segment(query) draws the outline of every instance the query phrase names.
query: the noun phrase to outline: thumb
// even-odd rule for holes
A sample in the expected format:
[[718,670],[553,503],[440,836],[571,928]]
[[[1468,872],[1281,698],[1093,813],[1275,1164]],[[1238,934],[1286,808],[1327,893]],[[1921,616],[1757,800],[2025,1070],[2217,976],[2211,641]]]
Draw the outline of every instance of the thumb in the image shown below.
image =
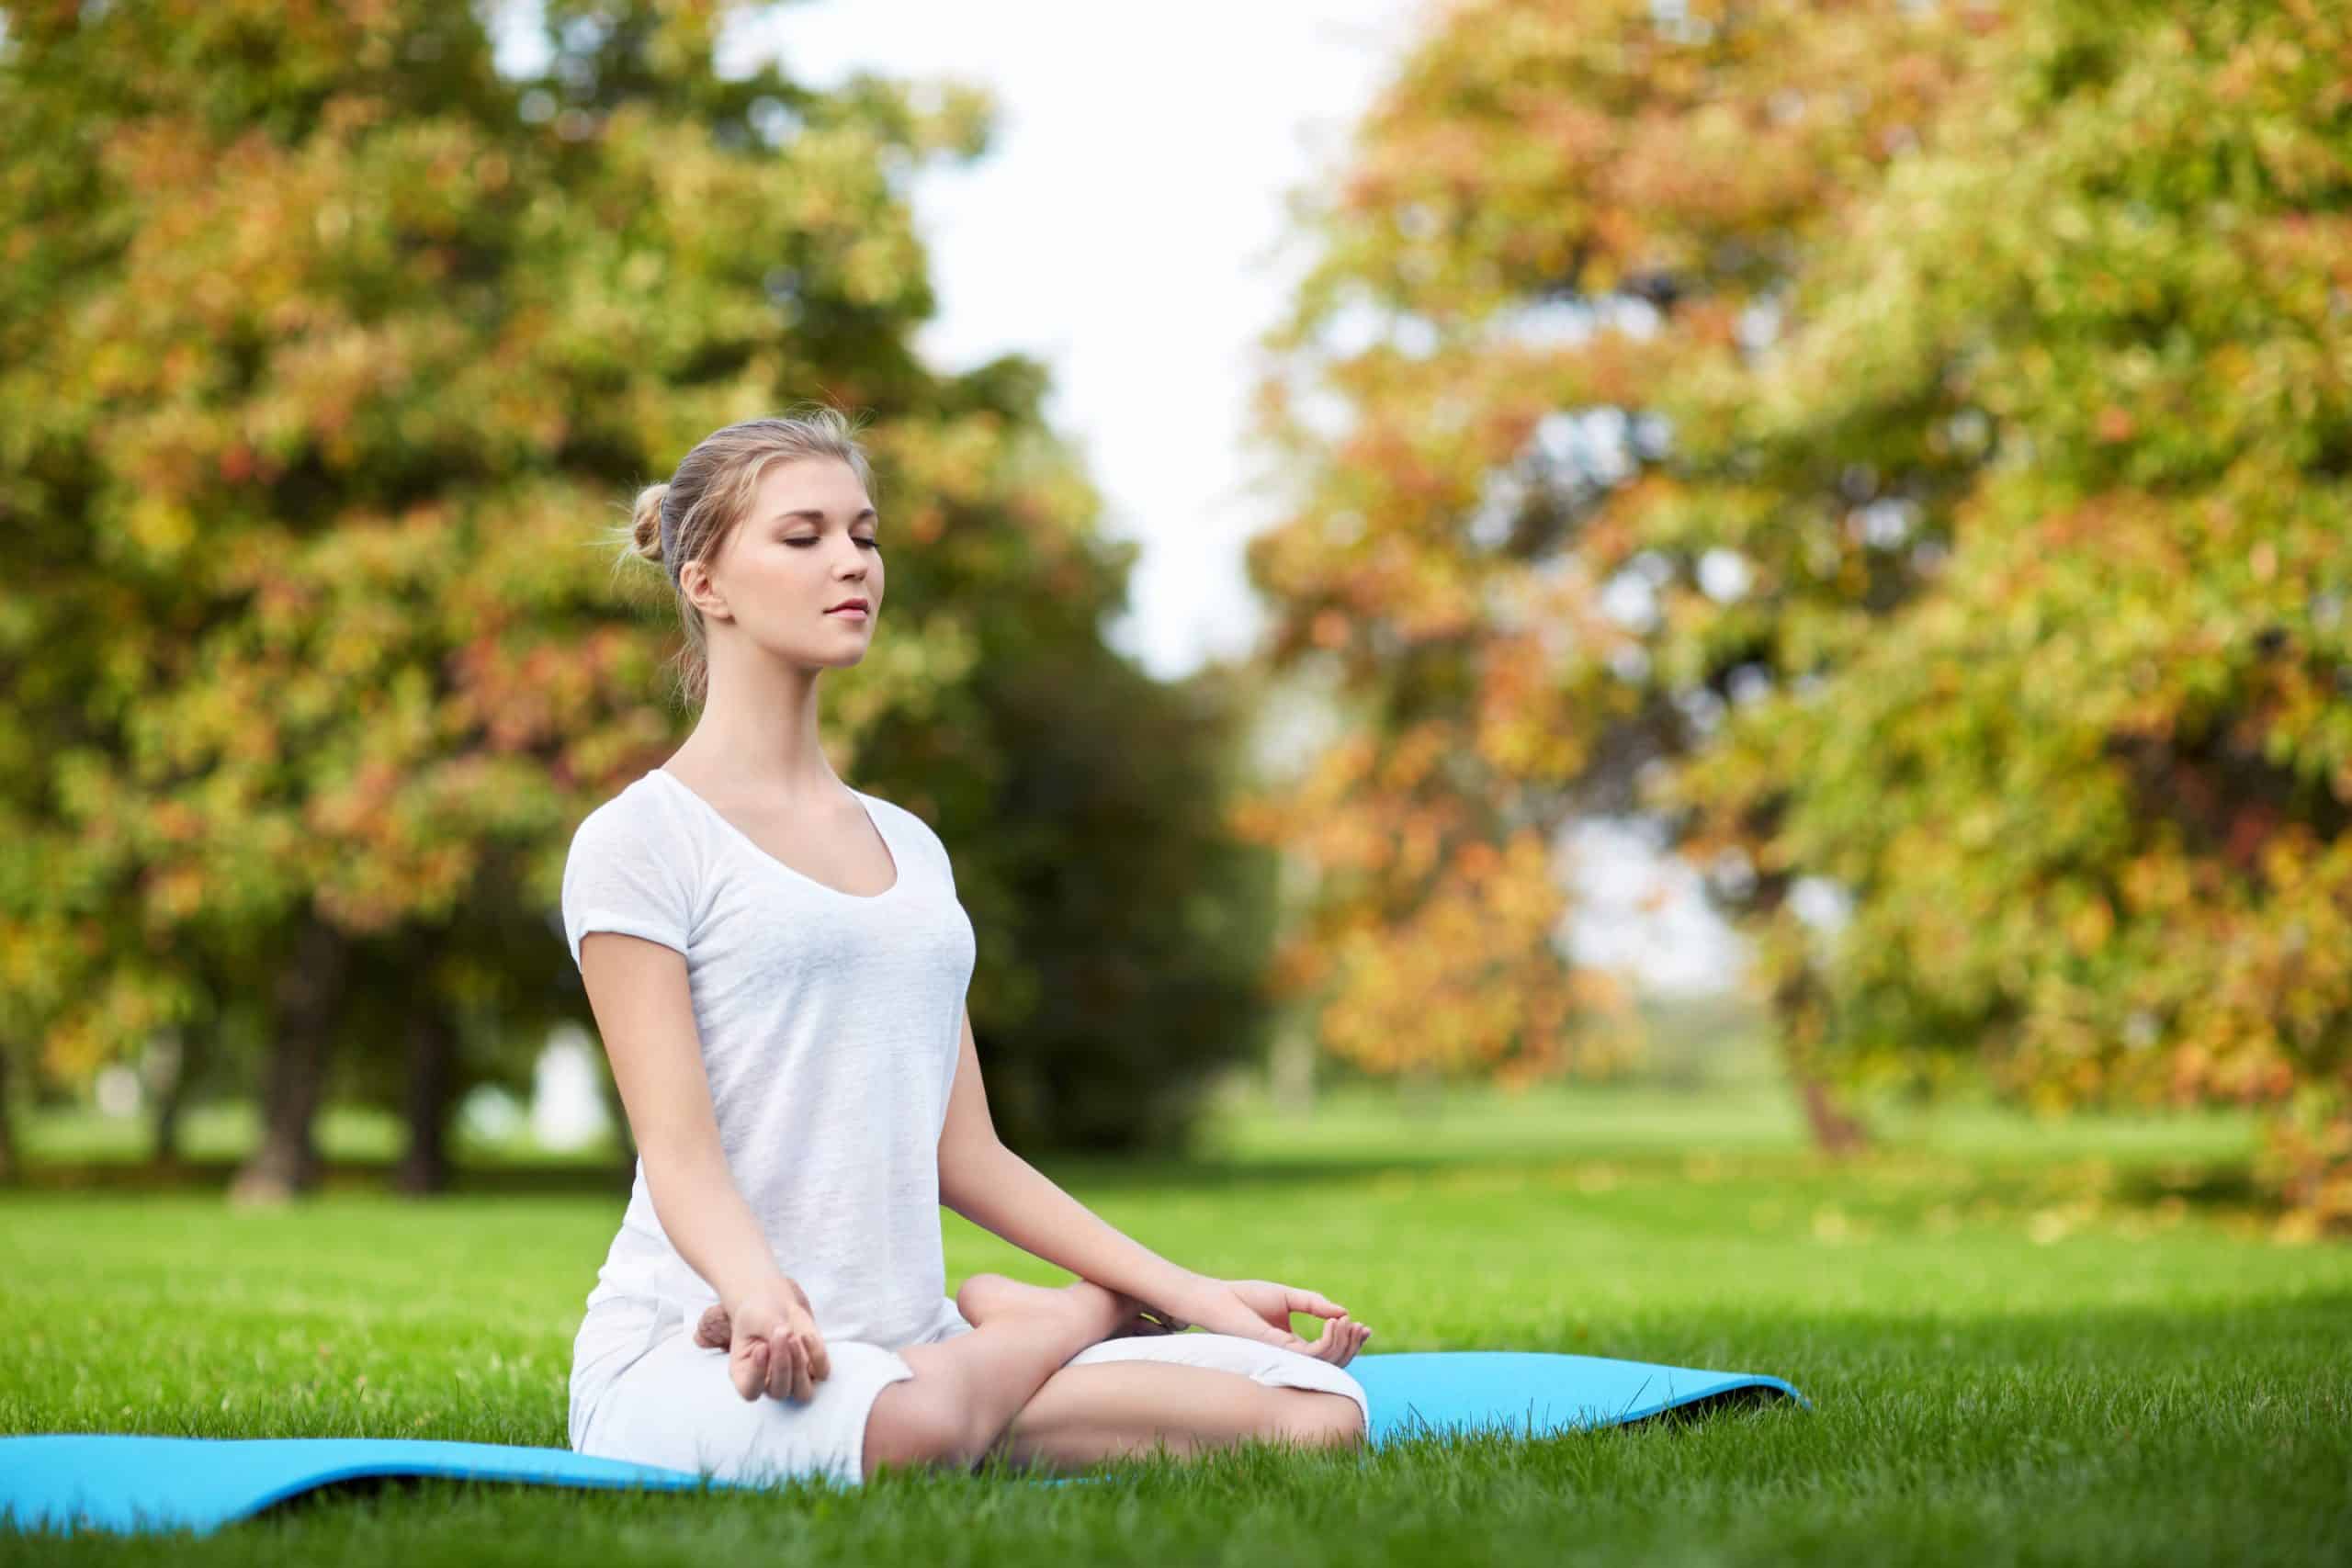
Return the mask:
[[756,1337],[738,1338],[730,1353],[729,1371],[730,1378],[740,1396],[748,1402],[757,1398],[767,1383],[769,1346],[765,1340]]
[[1308,1342],[1286,1329],[1273,1327],[1270,1325],[1258,1331],[1255,1337],[1264,1343],[1284,1348],[1305,1352],[1310,1352],[1312,1348]]

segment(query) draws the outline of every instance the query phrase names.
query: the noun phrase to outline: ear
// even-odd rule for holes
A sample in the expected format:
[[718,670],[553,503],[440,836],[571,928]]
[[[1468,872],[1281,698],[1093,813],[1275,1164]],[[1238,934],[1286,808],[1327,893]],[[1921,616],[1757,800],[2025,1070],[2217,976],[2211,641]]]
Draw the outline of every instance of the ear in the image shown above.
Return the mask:
[[723,596],[713,582],[704,563],[691,560],[680,569],[680,584],[689,603],[696,608],[707,621],[731,619],[731,614]]

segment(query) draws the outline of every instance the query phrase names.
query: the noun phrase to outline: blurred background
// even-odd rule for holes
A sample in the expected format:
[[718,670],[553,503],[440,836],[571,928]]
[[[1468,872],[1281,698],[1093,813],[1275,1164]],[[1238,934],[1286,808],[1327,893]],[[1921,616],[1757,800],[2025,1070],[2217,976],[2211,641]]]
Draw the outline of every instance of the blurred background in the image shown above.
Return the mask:
[[2352,1235],[2352,17],[2294,0],[1502,0],[1194,6],[1163,15],[1026,4],[0,4],[0,1176],[28,1189],[173,1185],[275,1203],[327,1187],[627,1190],[628,1134],[554,911],[572,827],[686,735],[667,585],[613,563],[604,530],[711,428],[818,398],[868,418],[895,613],[820,695],[835,769],[940,831],[979,937],[970,1005],[999,1130],[1023,1153],[1125,1160],[1306,1157],[1378,1136],[1568,1158],[1595,1130],[1687,1150],[1785,1143],[1867,1178],[1874,1150],[1964,1123],[1966,1148],[2119,1148],[2152,1127],[2185,1159],[2171,1197],[2224,1194],[2281,1237]]

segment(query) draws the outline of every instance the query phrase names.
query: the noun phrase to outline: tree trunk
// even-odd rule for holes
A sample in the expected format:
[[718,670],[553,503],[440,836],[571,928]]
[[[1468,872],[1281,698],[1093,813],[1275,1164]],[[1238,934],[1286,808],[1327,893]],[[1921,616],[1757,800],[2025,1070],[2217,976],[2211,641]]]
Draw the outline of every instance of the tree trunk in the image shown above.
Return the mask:
[[1870,1137],[1864,1126],[1836,1105],[1826,1083],[1815,1066],[1812,1046],[1825,1032],[1824,1007],[1819,983],[1808,964],[1775,987],[1771,1001],[1786,1071],[1798,1094],[1815,1146],[1826,1154],[1842,1156],[1869,1146]]
[[276,987],[274,1043],[264,1089],[262,1142],[231,1186],[232,1202],[278,1202],[316,1187],[322,1172],[311,1127],[322,1096],[329,1041],[342,1001],[349,948],[339,931],[313,919],[304,923]]
[[409,1072],[407,1108],[410,1139],[395,1179],[399,1190],[415,1196],[445,1191],[450,1177],[447,1134],[457,1069],[457,1037],[445,1009],[428,1001],[421,1002],[410,1019],[408,1044]]
[[195,1048],[190,1035],[181,1033],[170,1050],[159,1076],[163,1081],[154,1088],[155,1098],[152,1134],[152,1160],[159,1167],[175,1166],[180,1158],[181,1125],[187,1089],[195,1073]]
[[1817,1077],[1804,1077],[1798,1080],[1800,1096],[1815,1143],[1822,1151],[1839,1156],[1854,1153],[1869,1145],[1870,1136],[1862,1124],[1838,1109],[1831,1099],[1826,1086]]
[[4,1045],[0,1045],[0,1185],[16,1186],[21,1181],[22,1172],[14,1134],[12,1105],[9,1097],[11,1052]]
[[1820,1036],[1820,1021],[1811,991],[1811,977],[1799,984],[1805,997],[1781,997],[1781,1051],[1800,1105],[1804,1105],[1804,1122],[1814,1134],[1814,1146],[1825,1155],[1849,1155],[1870,1145],[1870,1130],[1840,1110],[1830,1097],[1830,1087],[1815,1069],[1808,1045]]

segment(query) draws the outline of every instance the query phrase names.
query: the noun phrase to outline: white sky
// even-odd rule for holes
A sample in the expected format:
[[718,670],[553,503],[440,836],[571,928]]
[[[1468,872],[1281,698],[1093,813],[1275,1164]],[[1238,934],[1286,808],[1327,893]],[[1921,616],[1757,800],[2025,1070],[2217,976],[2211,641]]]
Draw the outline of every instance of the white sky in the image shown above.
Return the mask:
[[828,86],[857,66],[899,77],[964,76],[990,85],[1001,107],[992,152],[970,169],[936,168],[911,187],[916,221],[931,251],[941,312],[917,338],[925,358],[944,370],[960,370],[1012,349],[1053,367],[1049,422],[1082,447],[1107,505],[1106,531],[1141,542],[1129,615],[1105,629],[1114,643],[1163,679],[1187,673],[1209,655],[1242,653],[1261,626],[1240,565],[1243,541],[1276,517],[1250,488],[1242,443],[1252,338],[1276,319],[1305,255],[1285,239],[1282,191],[1327,167],[1408,37],[1416,0],[1206,0],[1164,9],[1006,0],[980,6],[919,0],[821,0],[778,7],[739,35],[746,46],[776,52],[795,79]]
[[[1014,0],[817,0],[775,7],[730,34],[720,65],[775,56],[792,78],[822,88],[861,67],[899,79],[956,75],[990,85],[1000,107],[992,151],[970,168],[934,167],[910,187],[916,224],[928,247],[940,312],[917,336],[920,353],[944,372],[1017,349],[1051,367],[1048,422],[1078,445],[1107,503],[1106,532],[1140,542],[1128,615],[1104,628],[1112,642],[1162,679],[1249,649],[1262,622],[1241,567],[1244,540],[1278,520],[1269,498],[1254,493],[1243,443],[1255,337],[1278,319],[1307,254],[1285,224],[1284,192],[1336,165],[1350,130],[1409,41],[1424,0],[1201,0],[1177,10]],[[1737,943],[1698,897],[1694,873],[1657,859],[1636,832],[1609,824],[1578,826],[1560,841],[1576,861],[1584,901],[1567,934],[1586,962],[1629,965],[1659,990],[1722,985],[1737,963]],[[1657,884],[1665,898],[1654,911],[1641,906]]]

